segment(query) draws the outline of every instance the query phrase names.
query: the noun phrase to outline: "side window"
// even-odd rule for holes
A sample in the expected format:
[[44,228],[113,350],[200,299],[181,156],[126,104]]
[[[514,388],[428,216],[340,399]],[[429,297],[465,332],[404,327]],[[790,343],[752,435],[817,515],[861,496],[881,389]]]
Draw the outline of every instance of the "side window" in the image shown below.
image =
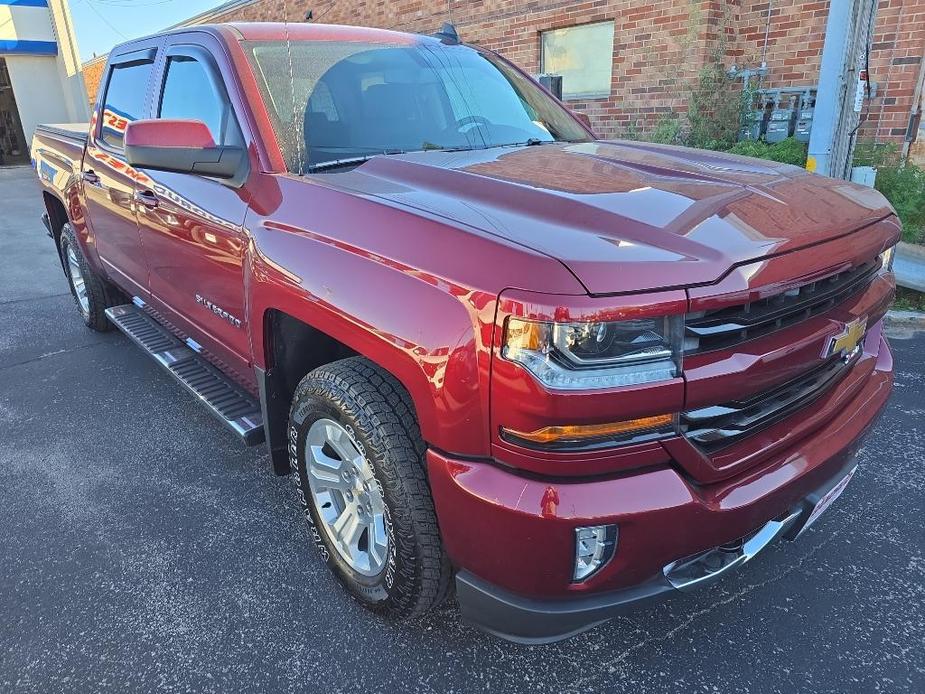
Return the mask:
[[219,93],[205,66],[197,59],[184,56],[173,56],[169,58],[159,112],[159,118],[180,119],[194,119],[203,121],[208,127],[216,144],[234,144],[236,127],[232,122],[230,105],[224,95]]
[[108,145],[121,149],[123,145],[125,130],[129,122],[140,119],[144,114],[144,104],[148,81],[153,65],[151,61],[146,61],[114,65],[111,70],[104,102],[102,118],[101,140]]

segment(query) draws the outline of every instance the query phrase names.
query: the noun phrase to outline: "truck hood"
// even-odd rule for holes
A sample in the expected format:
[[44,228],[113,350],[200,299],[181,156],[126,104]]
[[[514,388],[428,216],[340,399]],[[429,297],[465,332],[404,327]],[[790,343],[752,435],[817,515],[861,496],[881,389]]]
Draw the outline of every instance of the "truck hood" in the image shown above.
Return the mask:
[[847,182],[813,175],[797,167],[708,151],[624,141],[602,141],[454,152],[424,152],[376,157],[348,173],[320,175],[327,183],[437,217],[480,233],[495,235],[560,260],[592,294],[630,292],[715,283],[735,265],[835,239],[887,216],[893,212],[879,192]]

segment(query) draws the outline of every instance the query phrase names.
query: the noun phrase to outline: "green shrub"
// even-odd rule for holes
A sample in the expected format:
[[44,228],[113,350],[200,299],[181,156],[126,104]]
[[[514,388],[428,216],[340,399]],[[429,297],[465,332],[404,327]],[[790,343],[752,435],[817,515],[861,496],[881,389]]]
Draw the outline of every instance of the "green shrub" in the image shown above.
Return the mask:
[[912,163],[902,164],[899,147],[896,143],[879,144],[871,141],[857,143],[853,160],[853,166],[874,166],[877,170],[875,188],[885,196],[896,210],[903,224],[903,240],[913,243],[925,243],[925,170]]
[[769,158],[775,161],[782,163],[789,164],[801,167],[805,167],[808,148],[806,144],[799,142],[791,137],[782,141],[772,144],[769,149]]
[[667,116],[661,120],[652,133],[647,139],[652,142],[666,144],[678,144],[682,142],[681,121],[677,116]]
[[903,240],[912,243],[920,243],[924,241],[923,236],[925,229],[925,169],[911,163],[900,166],[878,166],[875,187],[891,202],[903,224]]
[[793,138],[788,138],[780,142],[769,145],[762,141],[749,140],[739,142],[726,150],[730,153],[770,160],[797,166],[805,166],[807,154],[807,146],[797,141]]
[[745,156],[766,159],[770,158],[769,153],[770,147],[762,141],[754,140],[744,140],[727,149],[729,153]]
[[700,70],[697,82],[692,88],[687,100],[688,104],[687,115],[688,132],[684,140],[686,145],[699,148],[722,149],[727,148],[735,143],[739,127],[743,105],[742,89],[734,77],[725,70],[721,61],[717,61],[706,66]]

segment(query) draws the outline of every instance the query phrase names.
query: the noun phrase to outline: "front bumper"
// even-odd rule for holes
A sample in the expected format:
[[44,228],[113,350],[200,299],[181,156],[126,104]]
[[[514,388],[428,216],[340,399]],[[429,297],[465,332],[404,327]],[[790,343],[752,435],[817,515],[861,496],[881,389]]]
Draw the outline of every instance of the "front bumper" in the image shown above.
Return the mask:
[[[696,485],[673,467],[654,468],[613,478],[576,481],[525,476],[492,463],[454,460],[429,450],[428,463],[431,485],[445,546],[457,569],[457,594],[463,617],[480,627],[509,640],[532,643],[556,641],[589,628],[647,600],[710,582],[752,558],[778,537],[793,538],[804,525],[815,503],[853,468],[859,444],[886,404],[892,386],[892,357],[884,340],[869,380],[849,404],[812,435],[757,469],[715,485]],[[614,559],[583,583],[572,583],[575,527],[616,523],[621,531]],[[708,557],[699,566],[691,557]]]
[[685,592],[711,584],[730,571],[748,562],[781,536],[792,540],[799,534],[817,501],[849,473],[854,464],[852,455],[851,462],[843,475],[778,518],[770,521],[737,543],[707,550],[689,558],[667,564],[659,575],[638,585],[615,591],[562,600],[539,600],[519,596],[492,585],[464,570],[456,575],[456,590],[463,617],[481,628],[502,638],[519,643],[538,644],[555,642],[577,634],[655,598],[666,598],[678,592]]

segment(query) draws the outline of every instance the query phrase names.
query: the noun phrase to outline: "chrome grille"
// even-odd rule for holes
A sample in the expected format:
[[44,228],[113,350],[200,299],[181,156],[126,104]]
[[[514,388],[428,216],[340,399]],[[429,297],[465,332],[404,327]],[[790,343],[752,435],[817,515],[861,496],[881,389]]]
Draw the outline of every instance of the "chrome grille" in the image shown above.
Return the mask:
[[685,354],[695,354],[726,348],[770,333],[822,313],[846,300],[867,287],[880,269],[880,258],[788,291],[750,303],[688,315],[685,326]]
[[777,422],[805,407],[826,393],[856,363],[859,353],[847,361],[838,354],[798,378],[748,399],[681,412],[680,423],[682,431],[693,444],[707,452],[716,451]]

